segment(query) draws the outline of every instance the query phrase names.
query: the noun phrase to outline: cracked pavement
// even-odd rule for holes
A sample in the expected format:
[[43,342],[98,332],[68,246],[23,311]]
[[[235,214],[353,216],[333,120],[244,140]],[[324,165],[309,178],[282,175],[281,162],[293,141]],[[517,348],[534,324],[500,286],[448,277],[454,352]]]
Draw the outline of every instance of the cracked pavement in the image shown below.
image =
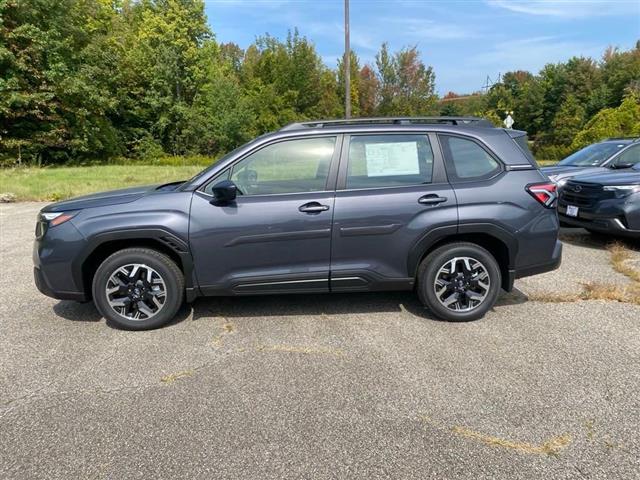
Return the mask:
[[559,271],[518,282],[519,291],[502,297],[497,307],[482,320],[460,325],[433,320],[411,293],[390,293],[200,299],[180,311],[179,320],[164,328],[147,332],[125,332],[108,327],[91,304],[64,303],[40,295],[32,282],[31,250],[36,212],[43,204],[24,203],[0,206],[0,246],[3,268],[0,284],[0,478],[22,479],[49,478],[470,478],[638,478],[640,472],[640,306],[615,302],[585,301],[553,304],[527,301],[526,293],[568,288],[596,273],[605,284],[628,281],[610,268],[604,248],[565,242],[565,261]]

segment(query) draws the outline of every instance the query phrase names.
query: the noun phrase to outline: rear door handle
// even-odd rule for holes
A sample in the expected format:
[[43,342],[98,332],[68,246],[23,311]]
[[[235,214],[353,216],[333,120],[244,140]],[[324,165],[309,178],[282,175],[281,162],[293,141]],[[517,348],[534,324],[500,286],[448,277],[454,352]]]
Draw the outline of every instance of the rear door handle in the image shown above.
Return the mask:
[[309,202],[299,207],[300,212],[313,214],[318,213],[329,210],[329,205],[323,205],[317,202]]
[[442,197],[436,194],[428,194],[423,196],[418,199],[418,203],[425,205],[436,205],[447,201],[447,197]]

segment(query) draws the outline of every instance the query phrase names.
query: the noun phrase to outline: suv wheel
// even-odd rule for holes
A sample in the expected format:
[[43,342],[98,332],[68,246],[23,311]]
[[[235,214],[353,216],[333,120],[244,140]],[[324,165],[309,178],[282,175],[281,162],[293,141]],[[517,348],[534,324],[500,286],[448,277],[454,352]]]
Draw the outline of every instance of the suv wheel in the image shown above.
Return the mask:
[[131,248],[118,251],[104,260],[95,273],[92,289],[94,303],[101,314],[108,320],[122,328],[137,330],[156,328],[170,321],[176,314],[182,303],[184,292],[184,279],[181,271],[169,257],[152,249],[140,248]]
[[423,260],[418,270],[417,285],[418,294],[421,302],[440,318],[449,321],[469,321],[481,318],[496,302],[501,286],[501,276],[500,269],[494,257],[485,249],[472,243],[464,243],[460,242],[443,245],[432,252]]

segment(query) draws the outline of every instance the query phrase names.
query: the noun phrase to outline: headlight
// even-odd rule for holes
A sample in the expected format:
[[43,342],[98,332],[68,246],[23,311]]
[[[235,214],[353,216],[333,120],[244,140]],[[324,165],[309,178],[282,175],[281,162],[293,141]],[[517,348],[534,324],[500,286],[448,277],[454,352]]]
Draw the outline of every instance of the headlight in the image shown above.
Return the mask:
[[561,188],[566,184],[568,180],[566,177],[555,182],[557,187],[557,188]]
[[604,186],[603,189],[605,191],[609,191],[614,192],[616,198],[622,198],[630,195],[637,192],[640,192],[640,185],[616,185],[612,186]]
[[53,227],[64,223],[74,217],[78,212],[42,212],[40,214],[41,218],[47,222],[49,227]]

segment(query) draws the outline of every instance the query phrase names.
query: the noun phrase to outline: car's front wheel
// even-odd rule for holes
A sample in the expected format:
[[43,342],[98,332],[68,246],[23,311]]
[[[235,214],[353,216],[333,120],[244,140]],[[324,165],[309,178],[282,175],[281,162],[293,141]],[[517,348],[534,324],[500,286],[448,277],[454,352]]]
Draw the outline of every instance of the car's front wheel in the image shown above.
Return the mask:
[[92,288],[94,302],[99,312],[109,321],[122,328],[140,330],[156,328],[170,321],[176,314],[182,303],[184,295],[184,276],[173,260],[163,253],[147,248],[130,248],[118,251],[104,260],[95,273]]
[[499,266],[494,257],[485,249],[473,243],[459,242],[444,245],[429,253],[418,268],[417,289],[420,300],[427,307],[439,318],[450,321],[469,321],[481,318],[495,304],[501,288],[501,274]]

